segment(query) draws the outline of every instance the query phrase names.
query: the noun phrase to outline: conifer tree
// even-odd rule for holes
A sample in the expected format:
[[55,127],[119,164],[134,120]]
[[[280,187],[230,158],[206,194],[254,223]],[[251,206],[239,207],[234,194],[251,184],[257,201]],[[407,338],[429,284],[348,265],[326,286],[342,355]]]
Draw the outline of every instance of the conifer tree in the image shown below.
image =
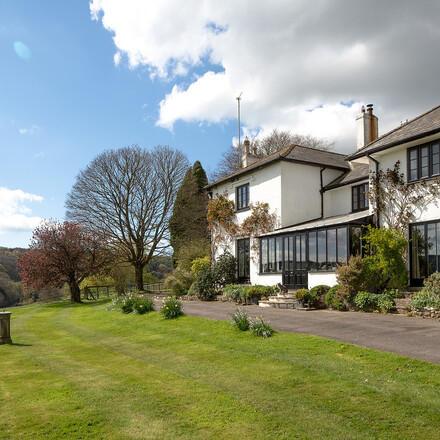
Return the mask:
[[170,219],[170,238],[171,244],[174,250],[173,259],[174,266],[181,263],[185,266],[189,264],[189,260],[205,256],[209,254],[209,236],[207,220],[206,218],[208,197],[207,192],[204,188],[208,183],[206,174],[200,162],[196,161],[192,167],[187,172],[177,193],[172,216]]

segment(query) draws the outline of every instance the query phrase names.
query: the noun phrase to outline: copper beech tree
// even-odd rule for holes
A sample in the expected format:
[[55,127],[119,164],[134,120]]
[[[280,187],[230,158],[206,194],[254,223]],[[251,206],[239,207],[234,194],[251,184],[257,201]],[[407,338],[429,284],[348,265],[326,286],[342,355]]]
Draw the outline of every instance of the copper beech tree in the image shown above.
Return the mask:
[[80,303],[80,284],[86,277],[97,273],[109,264],[112,258],[107,248],[104,246],[105,242],[101,236],[89,231],[78,223],[68,222],[58,223],[46,221],[34,230],[29,250],[19,258],[18,265],[23,284],[27,287],[39,289],[46,287],[61,287],[66,283],[70,289],[71,301]]

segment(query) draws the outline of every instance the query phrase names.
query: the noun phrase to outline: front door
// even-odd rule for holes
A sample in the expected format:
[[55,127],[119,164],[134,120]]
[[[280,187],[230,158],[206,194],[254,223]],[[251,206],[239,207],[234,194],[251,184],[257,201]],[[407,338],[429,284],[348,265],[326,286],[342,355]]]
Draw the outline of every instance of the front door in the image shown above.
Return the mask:
[[283,284],[289,288],[293,289],[306,288],[308,283],[307,274],[307,259],[306,233],[298,233],[284,238],[284,253],[283,276]]

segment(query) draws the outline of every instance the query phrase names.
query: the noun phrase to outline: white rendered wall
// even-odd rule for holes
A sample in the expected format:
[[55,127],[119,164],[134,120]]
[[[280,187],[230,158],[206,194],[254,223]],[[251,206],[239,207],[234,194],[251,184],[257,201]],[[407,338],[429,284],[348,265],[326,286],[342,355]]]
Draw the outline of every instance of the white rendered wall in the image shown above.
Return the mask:
[[[279,219],[281,212],[281,163],[279,162],[274,164],[252,172],[232,182],[227,182],[212,189],[213,197],[227,193],[228,199],[233,201],[236,207],[236,188],[242,185],[249,183],[249,199],[250,203],[260,202],[265,203],[269,203],[271,213],[274,213]],[[217,245],[215,259],[226,250],[236,257],[236,247],[234,241],[230,241],[224,246]],[[241,224],[245,218],[249,216],[252,211],[248,209],[236,213],[237,222]],[[251,279],[253,274],[258,272],[258,265],[254,265],[251,259]]]
[[352,186],[347,185],[341,187],[326,191],[324,194],[324,217],[329,217],[344,214],[349,214],[352,210],[351,202]]
[[316,286],[321,285],[327,285],[331,287],[337,284],[336,274],[333,272],[321,272],[323,273],[315,272],[309,272],[308,275],[308,289],[310,289]]
[[[321,167],[289,162],[281,162],[282,178],[282,195],[281,218],[281,226],[285,227],[321,217],[321,197],[320,193],[321,185]],[[329,169],[323,170],[323,185],[327,184],[343,173],[341,171]]]

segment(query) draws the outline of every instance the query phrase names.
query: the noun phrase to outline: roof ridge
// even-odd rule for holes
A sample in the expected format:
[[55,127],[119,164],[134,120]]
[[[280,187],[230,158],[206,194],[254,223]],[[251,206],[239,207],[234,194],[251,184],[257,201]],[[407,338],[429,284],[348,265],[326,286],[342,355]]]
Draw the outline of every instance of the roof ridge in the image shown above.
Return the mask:
[[292,144],[292,145],[316,151],[320,151],[326,153],[333,154],[341,156],[347,156],[346,154],[337,152],[335,151],[324,150],[324,149],[314,147],[299,145],[301,144]]
[[404,123],[397,127],[384,134],[373,141],[365,145],[364,146],[353,153],[348,156],[350,156],[354,155],[360,152],[361,152],[368,147],[369,147],[378,141],[390,135],[403,127],[408,125],[432,112],[437,109],[440,108],[440,105],[437,105],[429,110],[415,117],[409,121]]

